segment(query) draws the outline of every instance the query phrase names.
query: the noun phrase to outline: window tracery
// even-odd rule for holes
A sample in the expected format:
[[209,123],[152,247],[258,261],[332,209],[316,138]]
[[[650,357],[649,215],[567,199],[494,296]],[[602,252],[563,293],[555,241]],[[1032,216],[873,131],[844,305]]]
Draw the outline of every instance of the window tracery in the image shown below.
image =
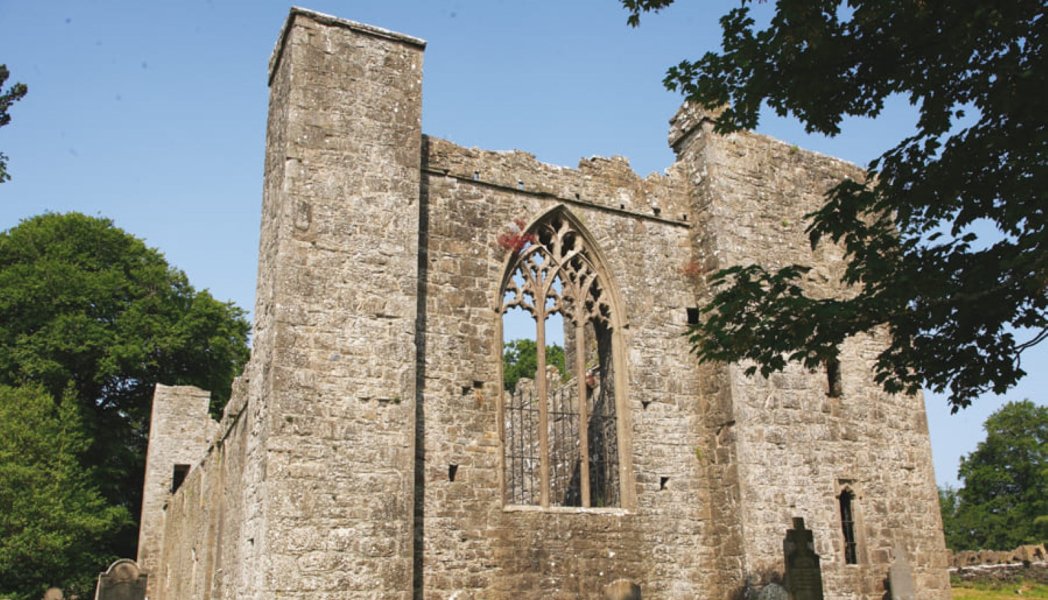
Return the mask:
[[[524,380],[513,389],[504,391],[502,432],[503,436],[505,504],[518,505],[602,507],[622,506],[616,378],[617,332],[619,325],[612,296],[594,252],[578,228],[563,210],[556,210],[519,237],[525,241],[513,251],[499,306],[500,317],[511,310],[522,310],[533,319],[537,367],[534,381]],[[550,318],[562,317],[566,376],[547,366],[546,351]]]

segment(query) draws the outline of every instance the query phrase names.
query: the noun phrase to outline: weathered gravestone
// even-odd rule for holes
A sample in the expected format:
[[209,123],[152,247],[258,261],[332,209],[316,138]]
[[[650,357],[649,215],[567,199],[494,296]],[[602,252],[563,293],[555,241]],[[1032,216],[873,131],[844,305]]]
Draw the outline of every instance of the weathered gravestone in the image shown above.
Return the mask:
[[626,579],[619,579],[606,586],[604,592],[604,600],[641,600],[641,593],[640,586]]
[[782,586],[776,583],[768,583],[761,591],[757,597],[757,600],[789,600],[789,596],[787,590]]
[[803,518],[795,517],[793,521],[793,529],[788,529],[784,541],[785,569],[785,586],[792,600],[824,600],[821,576],[820,557],[814,552],[813,532],[805,528]]
[[98,583],[96,589],[95,600],[145,600],[148,574],[141,571],[135,562],[129,559],[120,559],[110,565],[106,572],[99,575]]
[[46,590],[43,596],[43,600],[64,600],[63,590],[55,587],[51,587]]
[[916,600],[915,591],[911,568],[906,557],[905,550],[899,542],[896,541],[893,552],[893,561],[890,567],[889,574],[889,584],[891,600]]

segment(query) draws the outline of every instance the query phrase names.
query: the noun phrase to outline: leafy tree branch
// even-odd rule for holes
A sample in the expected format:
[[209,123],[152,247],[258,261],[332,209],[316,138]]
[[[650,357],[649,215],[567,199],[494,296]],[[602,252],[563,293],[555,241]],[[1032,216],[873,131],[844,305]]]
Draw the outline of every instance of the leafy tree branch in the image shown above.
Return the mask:
[[[20,100],[27,94],[28,90],[27,85],[20,83],[16,83],[12,85],[5,90],[4,85],[10,74],[8,69],[5,64],[0,64],[0,127],[10,124],[11,116],[8,111],[11,106],[16,102]],[[0,184],[11,178],[6,169],[8,157],[0,151]]]
[[[883,327],[891,339],[876,361],[876,378],[886,390],[913,392],[923,387],[948,394],[955,411],[986,391],[1004,393],[1024,375],[1021,353],[1048,338],[1048,129],[1040,101],[1048,82],[1044,45],[1048,26],[1041,1],[1021,0],[1001,5],[974,1],[948,3],[866,0],[777,3],[768,27],[758,28],[747,0],[721,18],[723,48],[669,68],[664,83],[693,103],[711,109],[723,107],[714,127],[721,134],[756,127],[762,106],[798,118],[809,132],[837,135],[846,116],[877,117],[891,96],[903,95],[917,108],[917,131],[871,162],[864,181],[844,180],[827,194],[824,206],[808,215],[810,244],[837,243],[847,251],[844,281],[858,289],[854,296],[834,302],[809,298],[799,284],[803,266],[768,271],[756,266],[729,269],[713,276],[714,297],[691,336],[700,360],[756,360],[762,373],[781,369],[791,360],[810,366],[835,357],[835,348],[849,336]],[[673,0],[622,0],[632,26],[638,25],[642,14],[668,8]]]

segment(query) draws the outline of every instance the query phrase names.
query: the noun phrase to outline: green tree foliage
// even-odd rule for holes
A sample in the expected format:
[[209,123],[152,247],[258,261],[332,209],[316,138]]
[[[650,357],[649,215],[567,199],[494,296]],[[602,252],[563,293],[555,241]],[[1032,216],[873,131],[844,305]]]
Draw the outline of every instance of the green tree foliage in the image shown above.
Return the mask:
[[[5,64],[0,64],[0,128],[10,123],[11,117],[8,112],[11,105],[24,97],[28,91],[27,85],[20,83],[13,84],[5,90],[4,85],[9,76],[9,71]],[[7,181],[10,177],[6,170],[7,156],[0,152],[0,183]]]
[[[155,384],[192,384],[212,391],[213,407],[221,407],[228,398],[232,380],[246,361],[249,326],[241,309],[215,300],[207,291],[195,291],[183,273],[169,266],[161,254],[104,219],[72,213],[35,216],[0,234],[0,384],[17,385],[35,382],[57,399],[69,388],[82,408],[85,435],[94,440],[83,456],[84,465],[94,470],[102,494],[112,505],[125,506],[138,518],[152,393]],[[132,528],[120,539],[98,540],[100,547],[122,556],[134,556],[136,537]]]
[[955,551],[961,549],[956,546],[955,533],[954,529],[957,525],[957,511],[959,500],[957,490],[951,486],[938,487],[939,505],[947,547]]
[[989,417],[984,424],[987,436],[972,453],[962,459],[958,475],[963,484],[959,489],[940,489],[940,498],[947,544],[952,550],[968,550],[983,549],[1010,550],[1021,544],[1040,543],[1048,541],[1044,524],[1048,517],[1048,408],[1026,401],[1008,403]]
[[[518,380],[522,378],[534,379],[537,368],[537,345],[535,341],[530,339],[516,339],[505,343],[503,350],[503,376],[504,388],[508,391],[515,389]],[[563,378],[567,373],[564,350],[561,346],[555,344],[546,346],[546,357],[547,365],[555,366]]]
[[[828,193],[824,206],[810,215],[808,231],[813,247],[828,240],[843,245],[849,262],[843,279],[859,291],[850,299],[813,299],[800,285],[806,266],[766,269],[756,264],[717,272],[712,281],[717,293],[691,337],[698,356],[705,361],[753,360],[765,376],[793,360],[811,368],[835,359],[840,343],[850,336],[884,326],[890,335],[888,347],[877,357],[875,378],[887,391],[947,390],[954,411],[985,391],[1003,393],[1025,374],[1019,359],[1024,350],[1048,338],[1048,133],[1042,99],[1048,80],[1044,46],[1048,25],[1041,0],[933,2],[873,0],[778,2],[766,28],[756,26],[748,0],[722,17],[723,49],[670,68],[664,84],[704,108],[727,107],[714,126],[721,133],[756,127],[761,106],[798,118],[809,132],[836,135],[845,116],[877,117],[889,96],[904,95],[919,110],[916,131],[868,165],[866,182],[844,180]],[[667,8],[674,0],[621,0],[635,26],[643,13]],[[977,237],[974,227],[994,233]]]
[[56,585],[87,598],[91,594],[98,571],[114,558],[99,547],[98,541],[128,527],[132,519],[125,507],[112,505],[103,498],[96,484],[92,470],[81,466],[81,459],[90,446],[80,415],[81,408],[71,392],[56,402],[39,384],[16,388],[0,385],[0,597],[22,600],[38,600],[49,586]]

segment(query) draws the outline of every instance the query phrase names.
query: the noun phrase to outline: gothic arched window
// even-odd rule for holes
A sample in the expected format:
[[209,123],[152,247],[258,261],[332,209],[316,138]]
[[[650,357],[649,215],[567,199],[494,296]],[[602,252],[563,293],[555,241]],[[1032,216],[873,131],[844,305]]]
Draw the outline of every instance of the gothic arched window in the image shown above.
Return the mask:
[[[604,270],[581,228],[563,208],[553,211],[514,238],[499,305],[500,317],[512,311],[523,312],[525,327],[532,327],[535,371],[534,377],[506,383],[501,404],[505,503],[511,505],[612,507],[623,506],[620,425],[618,421],[622,380],[621,322]],[[550,339],[563,340],[563,352]]]

